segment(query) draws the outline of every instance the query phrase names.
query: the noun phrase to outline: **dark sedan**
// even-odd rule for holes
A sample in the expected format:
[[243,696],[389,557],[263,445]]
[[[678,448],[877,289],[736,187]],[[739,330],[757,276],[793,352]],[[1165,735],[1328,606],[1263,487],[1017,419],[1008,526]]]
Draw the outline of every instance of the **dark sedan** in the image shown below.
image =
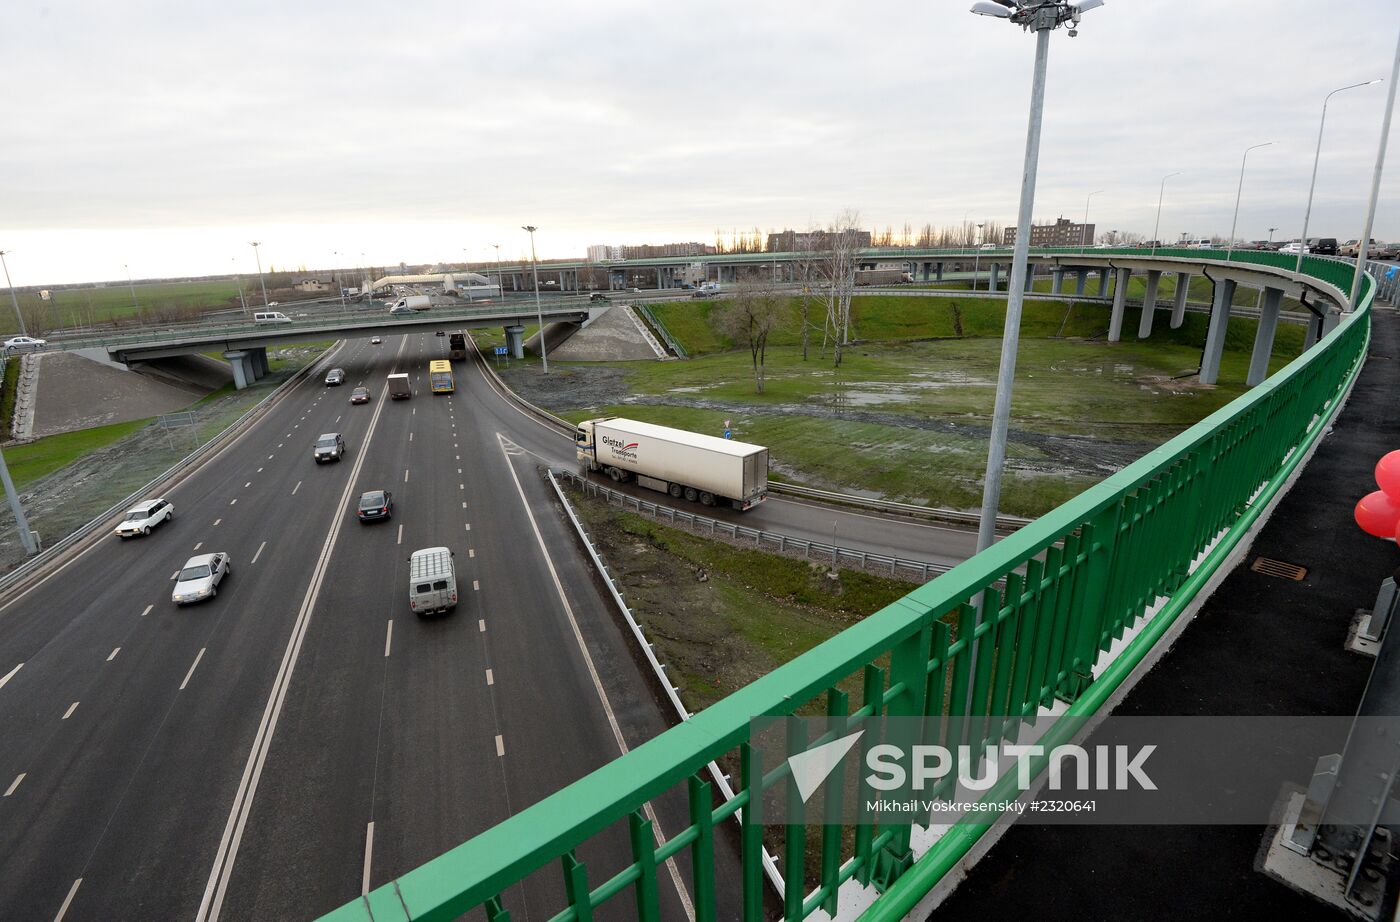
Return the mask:
[[357,387],[352,391],[350,402],[354,404],[369,403],[371,396],[369,389],[365,387]]
[[392,518],[393,507],[392,493],[388,491],[371,491],[362,494],[359,500],[357,508],[357,516],[363,522]]

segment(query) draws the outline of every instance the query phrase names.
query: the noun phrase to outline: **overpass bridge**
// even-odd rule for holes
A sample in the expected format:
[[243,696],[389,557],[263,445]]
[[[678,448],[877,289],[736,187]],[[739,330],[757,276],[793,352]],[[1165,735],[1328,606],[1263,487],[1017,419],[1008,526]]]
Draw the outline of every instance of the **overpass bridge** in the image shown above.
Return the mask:
[[[1319,325],[1312,346],[1265,382],[1114,475],[974,557],[641,746],[416,869],[328,914],[330,922],[447,919],[480,908],[491,922],[509,920],[522,882],[543,873],[554,879],[559,921],[634,913],[644,921],[661,918],[659,891],[683,883],[700,922],[717,919],[716,877],[740,880],[743,919],[766,919],[766,905],[781,905],[783,919],[895,920],[927,906],[922,900],[987,842],[1018,790],[1010,770],[992,784],[976,811],[953,826],[930,826],[856,811],[854,821],[831,812],[805,817],[790,762],[764,759],[751,719],[824,712],[833,726],[814,740],[788,732],[788,753],[798,754],[863,729],[861,756],[878,740],[882,716],[920,718],[934,740],[971,718],[973,745],[1022,740],[1029,721],[1061,714],[1036,740],[1044,750],[1027,761],[1035,779],[1045,772],[1051,747],[1075,740],[1081,720],[1107,712],[1245,554],[1251,538],[1321,441],[1348,396],[1365,358],[1377,280],[1365,275],[1356,306]],[[1232,287],[1244,281],[1263,284],[1266,306],[1295,290],[1313,304],[1346,305],[1354,267],[1339,261],[1307,256],[1298,274],[1283,254],[1167,250],[1094,253],[1111,272],[1193,272],[1216,282],[1211,327],[1229,322]],[[689,804],[690,823],[659,844],[644,809],[664,797]],[[592,868],[583,859],[591,842],[606,834],[630,840],[633,860],[622,868]],[[739,821],[739,867],[717,876],[716,828]],[[784,801],[791,811],[781,827],[746,821],[761,804]],[[739,767],[732,777],[714,768],[717,758]]]
[[[169,326],[126,333],[59,335],[50,342],[51,347],[66,350],[102,348],[112,360],[123,364],[186,354],[220,351],[233,367],[236,387],[242,389],[268,372],[267,347],[287,343],[444,331],[495,326],[505,327],[508,344],[517,358],[522,357],[524,326],[538,321],[535,305],[522,303],[438,307],[406,315],[391,315],[383,309],[327,312],[279,323],[257,323],[245,318]],[[544,301],[538,311],[546,322],[584,322],[598,309],[579,298]]]

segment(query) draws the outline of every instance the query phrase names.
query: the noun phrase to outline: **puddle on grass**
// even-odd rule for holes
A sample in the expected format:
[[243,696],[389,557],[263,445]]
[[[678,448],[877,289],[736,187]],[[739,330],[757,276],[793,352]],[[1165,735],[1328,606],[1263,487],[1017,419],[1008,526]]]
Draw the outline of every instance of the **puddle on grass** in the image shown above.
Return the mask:
[[[995,382],[956,371],[915,372],[896,382],[854,382],[850,385],[835,387],[836,397],[844,407],[864,407],[911,402],[917,399],[922,392],[958,387],[993,387]],[[823,403],[831,403],[832,393],[813,395],[812,400]]]

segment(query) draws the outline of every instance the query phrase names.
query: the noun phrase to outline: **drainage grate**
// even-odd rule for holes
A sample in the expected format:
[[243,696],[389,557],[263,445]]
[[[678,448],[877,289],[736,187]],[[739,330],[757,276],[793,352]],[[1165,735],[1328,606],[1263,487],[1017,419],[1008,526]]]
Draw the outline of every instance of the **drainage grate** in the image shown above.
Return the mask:
[[1302,581],[1306,576],[1308,571],[1305,567],[1282,561],[1261,557],[1256,557],[1249,567],[1252,571],[1266,575],[1296,581]]

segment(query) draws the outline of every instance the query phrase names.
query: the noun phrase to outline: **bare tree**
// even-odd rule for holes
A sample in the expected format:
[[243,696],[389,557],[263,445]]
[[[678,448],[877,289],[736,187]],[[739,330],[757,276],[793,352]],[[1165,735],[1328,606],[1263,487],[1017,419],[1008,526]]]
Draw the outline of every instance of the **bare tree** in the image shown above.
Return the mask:
[[839,368],[842,357],[842,348],[850,342],[850,315],[859,247],[859,213],[853,210],[847,210],[837,217],[823,238],[824,253],[821,264],[827,287],[827,314],[824,329],[823,350],[829,337],[834,345],[834,363]]
[[821,234],[814,225],[809,225],[806,233],[795,234],[795,255],[792,260],[794,279],[801,286],[797,309],[797,319],[801,326],[802,359],[807,362],[809,356],[810,334],[814,326],[811,321],[812,307],[821,301],[817,287],[822,280],[820,241]]
[[763,393],[767,341],[772,330],[778,326],[788,313],[787,298],[770,283],[752,280],[741,282],[733,291],[733,295],[720,310],[718,326],[732,340],[745,343],[751,354],[757,393]]

